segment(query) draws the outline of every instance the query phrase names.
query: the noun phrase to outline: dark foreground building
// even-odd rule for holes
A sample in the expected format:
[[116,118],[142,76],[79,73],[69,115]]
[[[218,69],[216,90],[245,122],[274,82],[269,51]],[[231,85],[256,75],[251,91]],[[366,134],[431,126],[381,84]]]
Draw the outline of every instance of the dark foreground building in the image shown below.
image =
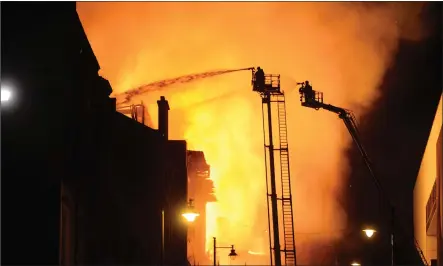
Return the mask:
[[[147,127],[115,111],[115,100],[108,98],[112,90],[108,81],[98,75],[99,66],[78,18],[75,3],[1,3],[1,88],[8,86],[12,92],[11,100],[1,105],[1,172],[2,176],[1,197],[1,263],[7,265],[137,264],[159,265],[162,261],[162,228],[164,228],[165,264],[186,264],[186,226],[179,214],[187,203],[186,141],[168,141],[162,133]],[[166,215],[162,224],[162,209]]]

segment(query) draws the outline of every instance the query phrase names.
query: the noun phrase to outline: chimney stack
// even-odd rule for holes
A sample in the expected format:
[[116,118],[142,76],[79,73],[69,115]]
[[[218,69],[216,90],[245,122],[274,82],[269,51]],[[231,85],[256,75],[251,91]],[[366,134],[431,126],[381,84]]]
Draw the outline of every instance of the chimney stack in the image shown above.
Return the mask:
[[169,106],[168,102],[165,98],[164,96],[161,96],[159,101],[157,101],[158,105],[158,129],[160,133],[165,139],[166,140],[168,140],[168,116]]

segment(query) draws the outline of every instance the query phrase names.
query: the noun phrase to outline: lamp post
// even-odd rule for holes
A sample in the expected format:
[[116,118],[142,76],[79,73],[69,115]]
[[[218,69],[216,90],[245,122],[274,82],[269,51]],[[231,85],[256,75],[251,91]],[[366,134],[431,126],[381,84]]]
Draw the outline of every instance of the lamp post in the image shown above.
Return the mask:
[[[361,231],[365,233],[365,235],[367,238],[371,238],[374,234],[377,231],[369,227],[361,230]],[[358,262],[355,262],[355,261],[351,263],[351,266],[359,266],[362,265]],[[348,236],[353,233],[355,233],[355,230],[351,230],[347,235]],[[338,265],[338,258],[336,258],[336,265]]]
[[162,209],[161,214],[162,214],[161,225],[161,256],[162,265],[165,265],[165,232],[164,234],[165,228],[165,213],[164,209]]
[[[395,247],[395,243],[394,224],[394,215],[395,215],[394,211],[395,211],[394,207],[391,207],[391,225],[390,240],[391,258],[391,266],[394,266],[395,264],[395,252],[394,254]],[[362,230],[364,232],[368,238],[371,238],[377,231],[373,229],[369,228]]]
[[229,255],[228,256],[232,258],[234,258],[239,255],[235,252],[234,245],[222,247],[223,246],[217,247],[216,244],[216,237],[213,237],[213,265],[216,266],[216,249],[231,249],[231,251]]
[[394,248],[394,229],[395,223],[394,225],[395,213],[395,209],[392,205],[391,208],[391,265],[393,266],[395,265]]
[[195,212],[195,209],[193,203],[194,200],[193,199],[189,199],[189,202],[186,211],[181,215],[189,222],[194,222],[196,218],[200,215],[199,213]]
[[[333,244],[327,246],[329,247],[333,250],[335,258],[335,265],[338,266],[340,263],[340,249],[341,251],[340,245],[338,242],[334,242]],[[368,238],[371,238],[374,234],[377,231],[371,228],[363,228],[365,229],[360,230],[366,234],[364,235]],[[357,231],[354,229],[345,229],[341,230],[338,231],[344,232],[344,234],[343,238],[346,238],[353,234],[355,234]]]
[[[319,232],[312,233],[304,232],[297,232],[296,235],[315,235],[330,234],[334,234],[338,232],[340,232],[342,236],[341,239],[345,239],[358,232],[364,232],[366,238],[371,238],[377,231],[369,227],[367,227],[362,229],[352,228],[339,229],[335,231]],[[341,241],[335,241],[331,243],[333,244],[328,244],[324,246],[330,248],[333,253],[335,261],[335,265],[337,266],[341,264],[342,254],[341,255],[343,247],[342,249]],[[357,263],[356,266],[361,265],[357,262],[353,262],[353,263]],[[349,263],[349,260],[348,262],[345,263]]]
[[[166,210],[162,209],[161,214],[161,257],[162,265],[165,265],[165,211]],[[199,215],[197,212],[195,212],[192,199],[190,199],[185,210],[182,214],[183,217],[189,222],[194,222],[195,220]]]

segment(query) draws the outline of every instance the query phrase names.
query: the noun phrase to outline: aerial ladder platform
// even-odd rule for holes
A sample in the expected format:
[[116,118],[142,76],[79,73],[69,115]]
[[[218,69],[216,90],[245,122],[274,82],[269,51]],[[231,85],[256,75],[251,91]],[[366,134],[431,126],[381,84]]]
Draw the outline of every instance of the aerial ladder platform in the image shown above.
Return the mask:
[[[342,119],[352,138],[357,146],[367,168],[378,190],[388,203],[391,213],[391,226],[394,227],[394,208],[390,200],[385,193],[376,173],[375,175],[374,169],[360,138],[355,116],[351,111],[329,104],[325,104],[323,101],[323,93],[312,89],[310,85],[306,86],[307,83],[297,83],[301,86],[299,90],[300,96],[300,101],[302,106],[315,109],[316,110],[323,109],[338,114],[339,118]],[[424,254],[418,244],[417,240],[413,237],[413,242],[424,266],[429,266]],[[391,243],[393,246],[394,240],[394,234],[392,228],[391,237]],[[395,265],[394,258],[394,252],[392,248],[392,260],[391,265]]]
[[[264,75],[264,82],[257,82],[255,69],[252,69],[252,79],[253,91],[258,92],[262,99],[262,110],[266,176],[267,201],[268,221],[268,229],[270,245],[270,255],[271,265],[279,266],[283,265],[292,266],[296,266],[295,236],[294,235],[293,214],[289,158],[289,153],[286,114],[285,97],[284,92],[280,90],[280,75],[268,74]],[[275,159],[277,155],[279,157],[281,190],[280,195],[277,195],[276,180],[277,173]],[[278,139],[274,137],[273,126],[273,118],[272,107],[277,110],[276,118],[278,123]],[[281,214],[281,224],[283,228],[283,247],[280,246],[280,237],[279,214]],[[281,258],[282,253],[284,253],[285,263],[283,264]],[[278,201],[281,205],[280,212],[278,208]],[[277,139],[277,143],[273,143]]]

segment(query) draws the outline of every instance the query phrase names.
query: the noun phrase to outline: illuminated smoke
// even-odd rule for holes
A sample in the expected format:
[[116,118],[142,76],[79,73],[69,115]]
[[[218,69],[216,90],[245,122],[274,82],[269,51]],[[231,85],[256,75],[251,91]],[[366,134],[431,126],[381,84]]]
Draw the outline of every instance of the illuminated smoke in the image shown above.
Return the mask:
[[[295,87],[296,81],[310,80],[316,90],[324,91],[325,101],[354,111],[358,117],[368,110],[379,94],[378,87],[386,70],[390,65],[401,38],[417,39],[421,37],[421,29],[415,21],[420,13],[421,3],[273,3],[269,2],[237,3],[218,2],[208,3],[108,3],[80,2],[77,7],[91,44],[103,70],[103,75],[108,78],[117,94],[153,81],[179,77],[188,73],[198,73],[212,69],[233,69],[240,65],[262,66],[266,73],[282,74],[282,87],[286,92],[291,172],[294,198],[296,242],[300,264],[315,264],[320,251],[314,249],[316,243],[327,243],[340,236],[340,230],[346,228],[346,214],[337,199],[346,182],[348,163],[344,153],[351,140],[342,122],[332,113],[302,108]],[[263,148],[260,98],[250,90],[250,76],[246,71],[190,83],[173,85],[173,90],[156,91],[134,98],[148,104],[150,115],[156,116],[156,101],[161,94],[167,97],[171,105],[170,138],[187,139],[190,149],[203,150],[210,165],[219,203],[215,206],[209,206],[210,220],[208,236],[216,236],[220,244],[235,244],[238,254],[246,254],[237,259],[236,264],[243,264],[249,250],[258,253],[268,252]],[[267,256],[257,256],[257,261],[247,263],[268,264]],[[220,264],[228,264],[227,257],[220,251]]]

